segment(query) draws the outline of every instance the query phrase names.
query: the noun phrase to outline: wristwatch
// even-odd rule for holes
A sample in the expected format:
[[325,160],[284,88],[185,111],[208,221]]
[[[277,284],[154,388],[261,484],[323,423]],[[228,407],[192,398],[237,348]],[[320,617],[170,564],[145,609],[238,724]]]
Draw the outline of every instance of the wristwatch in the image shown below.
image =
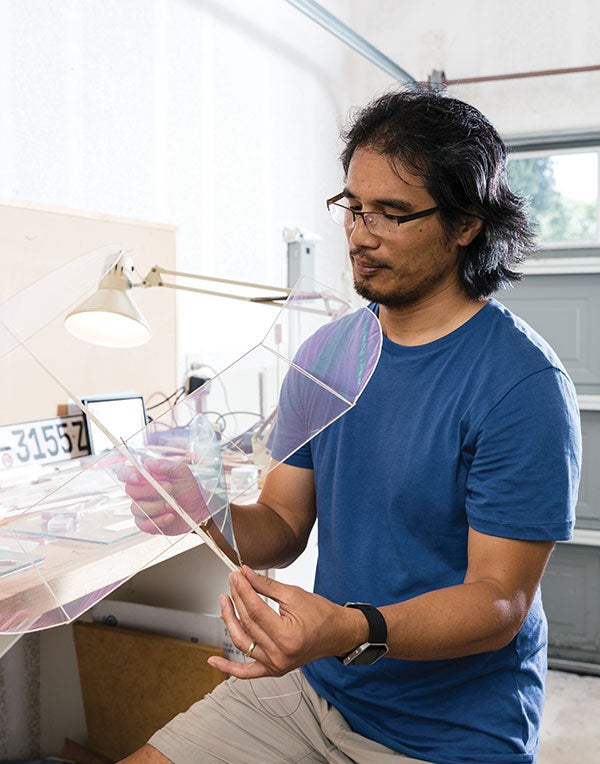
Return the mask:
[[387,639],[387,625],[384,617],[380,611],[370,604],[357,602],[348,602],[343,606],[361,610],[367,619],[369,626],[369,636],[368,641],[358,646],[347,655],[343,657],[337,658],[345,665],[371,665],[388,653],[389,649],[386,643]]

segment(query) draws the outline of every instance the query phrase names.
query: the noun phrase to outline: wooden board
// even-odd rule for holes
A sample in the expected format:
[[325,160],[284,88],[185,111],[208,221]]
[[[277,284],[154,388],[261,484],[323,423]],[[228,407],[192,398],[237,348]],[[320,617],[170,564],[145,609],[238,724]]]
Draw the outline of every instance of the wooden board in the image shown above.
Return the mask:
[[116,761],[132,753],[145,743],[152,734],[178,713],[185,710],[225,679],[226,675],[207,664],[209,655],[223,655],[222,649],[149,633],[78,621],[73,627],[88,734],[88,744],[93,750]]

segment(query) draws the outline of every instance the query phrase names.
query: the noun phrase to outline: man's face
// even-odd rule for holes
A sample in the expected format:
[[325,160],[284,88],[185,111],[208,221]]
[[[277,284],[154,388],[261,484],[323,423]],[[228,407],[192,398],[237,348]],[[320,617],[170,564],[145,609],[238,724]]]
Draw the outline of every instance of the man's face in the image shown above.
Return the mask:
[[[403,223],[394,228],[393,236],[379,237],[369,233],[361,218],[357,218],[353,229],[347,232],[355,289],[360,296],[391,308],[415,306],[450,289],[463,291],[459,276],[460,248],[457,237],[447,234],[437,213],[430,216]],[[366,148],[356,149],[349,165],[344,193],[346,197],[345,204],[357,211],[382,212],[392,215],[410,214],[436,206],[436,202],[425,188],[422,180],[397,163],[392,168],[389,158]]]

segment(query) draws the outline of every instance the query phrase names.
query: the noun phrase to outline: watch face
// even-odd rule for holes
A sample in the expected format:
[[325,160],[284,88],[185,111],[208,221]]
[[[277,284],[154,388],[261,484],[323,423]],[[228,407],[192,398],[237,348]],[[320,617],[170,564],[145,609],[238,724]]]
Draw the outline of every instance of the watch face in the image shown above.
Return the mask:
[[345,665],[371,665],[388,653],[388,646],[385,644],[376,644],[364,643],[358,647],[342,660]]

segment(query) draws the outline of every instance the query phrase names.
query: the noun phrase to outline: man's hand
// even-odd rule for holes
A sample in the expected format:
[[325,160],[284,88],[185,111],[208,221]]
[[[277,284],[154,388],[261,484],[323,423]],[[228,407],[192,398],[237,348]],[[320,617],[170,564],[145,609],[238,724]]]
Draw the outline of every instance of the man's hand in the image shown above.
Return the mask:
[[[125,465],[116,470],[118,479],[125,483],[125,490],[132,500],[131,509],[137,525],[142,531],[152,534],[163,533],[167,535],[178,535],[188,532],[192,526],[174,510],[135,466]],[[208,518],[210,514],[197,481],[187,464],[173,460],[163,459],[146,459],[143,465],[147,471],[189,516],[194,523],[200,523]]]
[[[215,668],[241,678],[254,678],[268,676],[280,676],[309,662],[328,656],[347,653],[366,638],[367,623],[361,612],[349,609],[295,586],[287,585],[254,572],[245,565],[241,571],[230,575],[231,596],[222,595],[220,599],[223,620],[236,647],[246,653],[254,643],[250,663],[233,662],[213,655],[208,662]],[[263,601],[262,597],[266,597],[278,603],[279,613]]]

